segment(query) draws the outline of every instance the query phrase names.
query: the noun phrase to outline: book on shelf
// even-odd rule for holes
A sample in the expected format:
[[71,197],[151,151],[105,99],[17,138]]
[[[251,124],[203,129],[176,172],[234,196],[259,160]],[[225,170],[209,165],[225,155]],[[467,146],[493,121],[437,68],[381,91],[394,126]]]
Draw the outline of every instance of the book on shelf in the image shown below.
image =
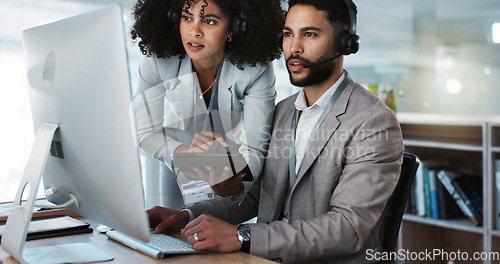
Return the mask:
[[[452,197],[438,178],[437,174],[439,170],[435,169],[430,169],[429,174],[431,179],[431,193],[430,191],[432,218],[435,219],[451,219],[465,216],[464,215]],[[412,214],[418,215],[417,209],[416,190],[416,185],[415,180],[411,187],[407,210],[406,212]],[[500,191],[499,196],[500,198]]]
[[440,206],[438,198],[437,185],[437,171],[434,169],[427,169],[427,175],[429,183],[430,209],[430,214],[431,218],[435,219],[439,219],[440,217]]
[[422,163],[421,163],[417,170],[415,178],[415,194],[416,214],[420,216],[426,216],[425,201],[424,180],[424,176]]
[[464,214],[469,218],[474,225],[481,226],[483,221],[483,212],[482,181],[480,177],[470,175],[459,171],[451,170],[440,170],[437,175],[438,177]]
[[465,216],[464,215],[453,198],[442,183],[437,176],[438,171],[436,171],[436,175],[437,183],[436,185],[438,198],[439,208],[439,219],[451,219],[461,217]]
[[417,214],[417,203],[415,193],[416,195],[416,184],[414,179],[410,189],[410,194],[408,199],[407,213],[416,214]]
[[422,168],[424,187],[424,202],[425,212],[425,216],[431,218],[432,216],[432,207],[430,195],[430,185],[429,172],[429,168],[425,166],[427,165],[424,160],[424,162]]
[[496,159],[495,161],[494,159],[494,169],[493,167],[495,174],[494,178],[495,186],[495,216],[494,214],[495,224],[496,230],[500,230],[500,159]]
[[440,213],[437,189],[437,182],[435,170],[446,168],[449,166],[448,161],[444,160],[439,160],[423,160],[417,170],[417,171],[414,183],[414,187],[412,187],[412,192],[410,196],[413,201],[415,210],[412,212],[420,216],[432,218],[440,218]]

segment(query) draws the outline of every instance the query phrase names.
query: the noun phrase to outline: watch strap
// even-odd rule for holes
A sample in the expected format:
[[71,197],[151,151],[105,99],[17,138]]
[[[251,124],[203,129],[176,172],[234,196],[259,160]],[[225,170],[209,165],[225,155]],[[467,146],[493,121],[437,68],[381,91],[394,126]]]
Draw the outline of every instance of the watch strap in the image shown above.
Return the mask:
[[250,232],[250,226],[247,224],[240,224],[242,225],[238,225],[238,235],[240,235],[243,237],[242,244],[240,250],[241,252],[250,253],[250,237],[251,239]]

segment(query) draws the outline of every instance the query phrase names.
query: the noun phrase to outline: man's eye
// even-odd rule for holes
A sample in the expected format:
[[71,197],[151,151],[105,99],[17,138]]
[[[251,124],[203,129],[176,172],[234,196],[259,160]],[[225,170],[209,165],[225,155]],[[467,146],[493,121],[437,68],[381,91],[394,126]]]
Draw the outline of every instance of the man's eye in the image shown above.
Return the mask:
[[185,15],[183,15],[182,18],[183,20],[190,21],[191,19],[191,18]]
[[316,34],[309,32],[305,33],[305,36],[310,37],[316,36],[314,35]]
[[290,37],[292,34],[289,32],[284,32],[283,35],[285,37]]

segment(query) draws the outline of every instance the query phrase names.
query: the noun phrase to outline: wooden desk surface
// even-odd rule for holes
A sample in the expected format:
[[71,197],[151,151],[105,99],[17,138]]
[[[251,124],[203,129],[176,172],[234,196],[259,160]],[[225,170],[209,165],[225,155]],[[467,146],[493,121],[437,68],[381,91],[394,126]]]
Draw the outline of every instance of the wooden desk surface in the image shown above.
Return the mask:
[[[197,254],[175,255],[168,255],[162,260],[158,260],[141,253],[114,241],[110,239],[104,234],[95,231],[96,223],[86,219],[82,220],[90,223],[95,232],[91,233],[52,238],[29,241],[25,242],[25,248],[47,246],[81,242],[85,243],[89,243],[113,256],[114,260],[101,263],[163,263],[184,264],[199,263],[203,264],[216,263],[233,263],[256,264],[264,264],[275,263],[268,260],[255,256],[240,252],[232,253],[217,253]],[[0,263],[6,264],[19,263],[11,257],[0,247]],[[172,236],[183,239],[179,233]]]

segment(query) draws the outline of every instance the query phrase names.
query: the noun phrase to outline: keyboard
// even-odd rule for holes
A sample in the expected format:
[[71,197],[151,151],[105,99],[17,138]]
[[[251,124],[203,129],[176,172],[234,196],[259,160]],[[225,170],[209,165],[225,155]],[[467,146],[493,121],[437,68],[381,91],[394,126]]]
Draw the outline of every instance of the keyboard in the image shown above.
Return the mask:
[[108,237],[131,248],[150,256],[159,259],[163,259],[165,255],[172,254],[183,254],[202,253],[206,253],[206,251],[198,251],[194,249],[192,245],[185,241],[163,234],[155,234],[152,232],[150,236],[150,240],[148,243],[134,238],[118,231],[114,230],[111,230],[105,233]]

